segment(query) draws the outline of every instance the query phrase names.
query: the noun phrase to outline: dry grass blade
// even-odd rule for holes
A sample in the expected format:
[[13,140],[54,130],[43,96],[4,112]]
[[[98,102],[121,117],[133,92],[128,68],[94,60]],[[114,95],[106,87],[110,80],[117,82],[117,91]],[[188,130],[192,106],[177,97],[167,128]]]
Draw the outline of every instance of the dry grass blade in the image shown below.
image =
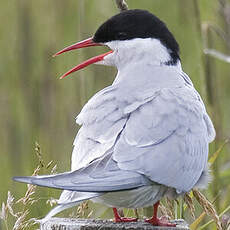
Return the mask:
[[30,197],[35,193],[36,187],[35,185],[28,185],[27,191],[26,192],[24,196],[25,197],[23,197],[16,201],[18,202],[15,203],[19,203],[22,202],[24,206],[25,205],[26,205],[30,202],[34,200],[34,199]]
[[[213,220],[210,220],[210,221],[206,223],[202,226],[198,229],[200,230],[207,229],[207,226],[212,223],[213,223]],[[222,211],[219,216],[219,219],[221,217],[230,210],[230,205]]]
[[52,207],[55,205],[57,205],[57,201],[59,200],[56,199],[51,197],[51,198],[46,201],[46,204],[48,204]]
[[25,228],[24,227],[24,223],[26,218],[29,213],[29,211],[27,210],[25,211],[24,211],[22,215],[18,218],[14,225],[13,230],[17,230]]
[[56,174],[57,172],[57,165],[54,165],[54,166],[51,170],[50,174]]
[[[8,222],[11,222],[8,219],[9,214],[13,217],[15,218],[14,223],[13,230],[31,229],[31,226],[35,225],[34,219],[28,219],[29,209],[34,203],[39,201],[39,199],[34,196],[36,192],[36,187],[38,186],[32,185],[27,185],[27,189],[23,197],[19,199],[15,202],[14,200],[15,200],[10,191],[8,191],[8,194],[7,201],[2,203],[2,207],[0,213],[0,219],[4,220],[5,227],[7,230],[9,229]],[[36,143],[35,146],[35,151],[37,158],[38,156],[39,164],[34,171],[32,175],[33,176],[38,175],[42,168],[49,169],[50,167],[53,163],[53,161],[51,161],[47,164],[45,164],[45,162],[42,157],[41,150],[41,149],[38,143]],[[19,207],[21,211],[17,212],[14,212],[13,206],[15,206],[15,204],[17,209]],[[53,205],[54,203],[54,199],[52,199],[49,203]],[[55,171],[56,169],[56,165],[55,165],[51,171]],[[21,206],[17,206],[21,202]]]
[[195,209],[192,198],[190,196],[187,192],[184,196],[184,198],[183,198],[185,203],[186,203],[187,206],[191,213],[193,219],[195,219]]
[[173,219],[173,216],[171,211],[165,206],[161,203],[159,206],[159,208],[163,216],[169,219],[171,219],[169,218]]
[[208,161],[211,166],[215,161],[224,147],[228,142],[229,144],[229,140],[227,139],[226,139],[223,144],[219,147],[217,151],[213,154],[212,155],[209,160],[210,161]]
[[82,203],[77,207],[77,218],[86,218],[86,213],[88,209],[88,201],[86,201]]
[[116,3],[119,10],[120,8],[120,11],[123,11],[128,10],[128,6],[126,2],[124,1],[126,0],[116,0]]
[[93,211],[92,209],[88,215],[87,214],[87,219],[91,217],[93,213]]
[[124,211],[122,208],[118,208],[117,210],[119,215],[122,217],[124,217],[125,216]]
[[26,219],[29,213],[29,210],[27,209],[28,205],[30,206],[34,204],[34,203],[39,201],[31,196],[35,194],[36,186],[32,185],[28,185],[27,191],[26,192],[24,196],[15,203],[22,203],[24,207],[22,212],[20,212],[16,214],[18,219],[17,220],[14,225],[13,230],[29,229],[30,225],[31,226],[35,224],[31,221]]
[[7,218],[7,212],[5,203],[3,201],[1,210],[0,214],[0,218],[5,221]]
[[9,229],[8,226],[7,220],[8,214],[7,204],[6,206],[4,202],[2,204],[2,208],[0,214],[0,220],[1,218],[4,222],[6,229],[7,230]]
[[174,205],[174,200],[167,198],[166,197],[166,202],[168,209],[168,215],[172,218],[174,218],[175,214],[174,210],[175,212]]
[[7,204],[6,205],[10,214],[15,217],[18,217],[16,216],[18,215],[14,214],[13,207],[14,202],[14,198],[11,193],[12,192],[8,191]]
[[41,168],[40,164],[38,167],[37,165],[37,167],[34,171],[32,175],[33,176],[39,175],[37,174],[40,172]]
[[1,218],[4,222],[5,226],[7,230],[9,229],[8,226],[8,214],[10,214],[14,217],[17,218],[17,214],[14,213],[13,208],[14,202],[14,198],[11,194],[9,190],[8,193],[8,195],[6,205],[3,201],[2,206],[0,213],[0,220]]
[[[190,224],[190,229],[192,230],[196,230],[197,229],[199,225],[205,217],[206,216],[206,212],[202,212],[199,217],[198,217],[194,220],[192,224]],[[194,194],[190,193],[191,197],[190,195],[191,199],[193,196],[193,195]],[[214,203],[218,196],[217,196],[212,203]],[[213,220],[212,221],[213,223]]]
[[214,49],[207,49],[207,48],[203,50],[206,55],[209,55],[220,60],[224,61],[228,63],[230,63],[230,56],[224,54]]
[[[22,212],[18,212],[16,215],[18,219],[17,220],[14,225],[13,230],[26,229],[30,228],[28,227],[34,224],[32,221],[26,219],[29,213],[29,211],[27,207],[33,205],[36,201],[37,203],[38,199],[35,199],[33,195],[35,194],[37,186],[29,184],[28,186],[27,184],[27,189],[24,196],[18,200],[17,200],[16,204],[21,203],[22,203],[24,207]],[[41,169],[45,165],[44,161],[42,157],[40,145],[37,143],[35,143],[35,152],[38,158],[39,162],[39,164],[34,171],[32,175],[33,176],[34,176],[38,175]],[[9,199],[12,201],[12,198]]]
[[160,212],[161,212],[163,216],[167,216],[167,214],[166,207],[161,203],[159,206]]
[[46,165],[46,169],[50,169],[48,168],[53,164],[53,160],[52,160]]
[[35,152],[38,158],[40,166],[43,167],[44,167],[45,163],[44,165],[44,161],[42,157],[41,149],[40,145],[36,142],[35,143]]
[[189,226],[191,230],[196,230],[201,222],[203,220],[206,215],[205,211],[204,213],[203,211],[200,216],[197,218],[196,218],[194,222]]
[[133,209],[135,217],[138,219],[139,219],[139,216],[138,209]]
[[213,31],[221,38],[226,42],[228,41],[228,38],[226,33],[222,28],[215,24],[211,22],[206,22],[202,23],[202,29],[203,33],[207,33],[207,31],[208,29]]
[[208,201],[204,195],[196,189],[193,189],[193,194],[195,198],[196,198],[198,202],[203,208],[207,215],[211,216],[216,224],[218,230],[222,230],[222,229],[219,217],[217,214],[215,209],[212,203]]

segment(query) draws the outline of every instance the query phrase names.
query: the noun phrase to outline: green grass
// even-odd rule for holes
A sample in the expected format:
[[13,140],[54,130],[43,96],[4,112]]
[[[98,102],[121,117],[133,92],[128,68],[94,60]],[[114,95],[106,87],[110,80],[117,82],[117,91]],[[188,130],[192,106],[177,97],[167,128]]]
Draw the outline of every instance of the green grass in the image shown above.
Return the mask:
[[[57,172],[69,171],[72,145],[75,136],[79,127],[75,123],[75,117],[89,98],[99,90],[112,83],[116,72],[114,68],[102,66],[92,66],[63,80],[58,80],[59,76],[67,70],[83,60],[100,53],[102,48],[89,48],[70,53],[53,59],[52,54],[64,47],[77,41],[90,37],[101,23],[111,16],[118,12],[114,1],[110,0],[48,0],[31,1],[27,0],[0,0],[1,4],[0,11],[0,108],[0,203],[6,202],[9,190],[13,196],[15,201],[25,196],[26,185],[16,183],[11,180],[12,176],[19,175],[31,175],[37,166],[38,162],[34,149],[34,144],[37,140],[42,147],[43,158],[47,165],[52,159],[57,165]],[[229,119],[230,115],[230,80],[229,75],[230,65],[223,61],[203,54],[204,38],[207,46],[230,56],[230,26],[227,20],[230,12],[224,10],[230,5],[230,0],[204,0],[200,1],[192,0],[152,0],[128,0],[129,8],[140,8],[149,10],[164,20],[177,39],[180,45],[182,65],[185,72],[189,74],[196,88],[204,99],[208,112],[214,121],[217,134],[216,141],[210,145],[210,158],[229,137],[230,129]],[[205,192],[206,197],[212,202],[219,215],[230,206],[230,187],[229,183],[230,173],[230,147],[228,142],[219,154],[213,155],[213,159],[218,155],[213,168],[213,181]],[[27,218],[43,217],[51,207],[45,201],[51,197],[58,197],[61,191],[43,188],[36,188],[35,198],[40,200],[31,206]],[[112,213],[106,207],[89,203],[87,215],[93,210],[91,217],[101,216],[105,218],[110,218]],[[188,211],[180,212],[182,205],[178,204],[174,211],[178,216],[182,215],[190,224],[194,221]],[[209,27],[204,26],[213,24],[224,33],[227,39],[225,40],[215,31]],[[196,219],[204,211],[198,203],[194,201]],[[199,224],[199,227],[208,222],[210,218],[205,216]],[[14,217],[9,217],[8,223],[11,228],[15,222]],[[211,224],[202,229],[215,229],[215,225]],[[46,173],[46,169],[41,169],[41,174]],[[1,222],[3,230],[6,224]],[[62,215],[69,215],[68,211]],[[78,211],[73,209],[77,216]]]

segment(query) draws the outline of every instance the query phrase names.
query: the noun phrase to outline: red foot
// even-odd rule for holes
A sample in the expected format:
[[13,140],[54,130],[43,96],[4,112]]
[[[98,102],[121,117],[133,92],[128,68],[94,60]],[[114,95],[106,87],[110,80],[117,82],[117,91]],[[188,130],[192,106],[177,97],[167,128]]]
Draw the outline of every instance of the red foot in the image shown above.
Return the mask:
[[122,222],[137,222],[138,219],[136,218],[129,218],[121,217],[119,218],[115,218],[115,222],[117,223]]
[[155,226],[163,226],[172,227],[176,227],[176,224],[173,224],[169,222],[164,218],[161,219],[161,218],[152,217],[151,219],[146,219],[145,222],[147,222]]
[[136,218],[130,218],[120,217],[116,208],[113,208],[114,216],[114,220],[116,223],[125,222],[137,222],[138,219]]

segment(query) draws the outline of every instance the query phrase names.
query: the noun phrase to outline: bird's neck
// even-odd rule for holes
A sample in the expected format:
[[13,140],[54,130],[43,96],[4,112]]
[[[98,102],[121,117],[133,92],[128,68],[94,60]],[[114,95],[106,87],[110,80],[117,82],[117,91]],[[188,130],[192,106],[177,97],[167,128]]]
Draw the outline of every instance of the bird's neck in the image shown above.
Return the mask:
[[174,72],[179,73],[183,72],[182,70],[180,61],[178,61],[176,65],[167,65],[156,61],[154,61],[149,62],[144,60],[142,61],[133,63],[125,66],[121,68],[118,68],[118,72],[113,84],[115,84],[121,82],[134,81],[138,84],[139,80],[141,80],[141,82],[146,80],[146,82],[149,80],[154,82],[156,86],[160,79],[161,80],[166,82],[168,83],[172,81],[172,85],[174,81],[174,79],[173,78],[178,76],[179,75],[169,74],[168,77],[166,73],[176,73]]

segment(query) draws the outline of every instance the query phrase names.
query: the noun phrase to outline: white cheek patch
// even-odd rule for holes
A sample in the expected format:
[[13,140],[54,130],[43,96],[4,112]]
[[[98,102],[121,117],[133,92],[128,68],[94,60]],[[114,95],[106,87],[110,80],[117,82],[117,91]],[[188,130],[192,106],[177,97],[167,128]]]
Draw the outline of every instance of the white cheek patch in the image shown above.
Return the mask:
[[129,63],[134,62],[132,63],[139,62],[144,62],[145,64],[160,65],[164,64],[171,60],[171,57],[168,50],[167,49],[158,39],[150,38],[135,38],[135,39],[119,41],[111,41],[104,44],[111,48],[114,52],[112,56],[108,55],[105,60],[105,65],[114,65],[119,68],[120,67]]

